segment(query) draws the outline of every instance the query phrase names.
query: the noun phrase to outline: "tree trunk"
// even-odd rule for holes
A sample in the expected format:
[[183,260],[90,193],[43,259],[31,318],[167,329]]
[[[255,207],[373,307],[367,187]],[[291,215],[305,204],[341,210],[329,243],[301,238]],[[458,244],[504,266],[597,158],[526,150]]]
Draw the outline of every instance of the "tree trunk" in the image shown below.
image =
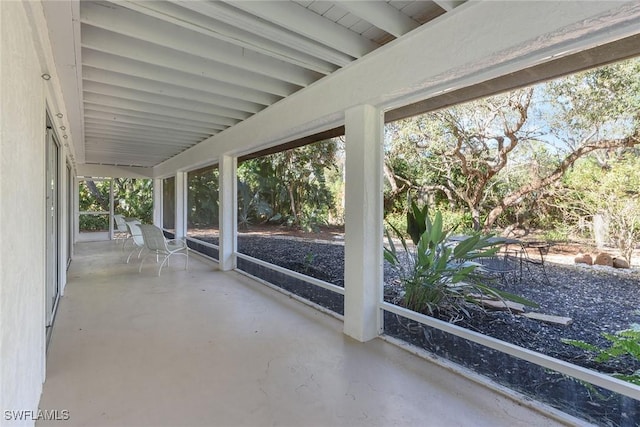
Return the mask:
[[479,209],[476,207],[471,207],[471,212],[473,224],[473,229],[476,231],[480,231],[482,227],[481,221],[480,218],[481,214]]
[[87,187],[93,196],[100,206],[104,211],[109,211],[109,200],[104,198],[98,189],[94,181],[92,180],[85,180]]
[[299,220],[295,202],[293,186],[289,185],[288,188],[288,192],[290,200],[290,207],[294,220],[295,225],[299,225]]
[[539,178],[532,182],[507,195],[501,200],[500,204],[490,211],[484,223],[484,229],[487,230],[491,228],[498,217],[503,213],[506,208],[513,206],[519,202],[523,197],[534,191],[539,191],[559,180],[567,170],[570,167],[580,158],[585,155],[599,149],[607,149],[625,147],[632,147],[639,143],[638,131],[633,135],[622,139],[604,140],[597,141],[590,143],[586,143],[574,151],[568,154],[550,174],[544,177]]

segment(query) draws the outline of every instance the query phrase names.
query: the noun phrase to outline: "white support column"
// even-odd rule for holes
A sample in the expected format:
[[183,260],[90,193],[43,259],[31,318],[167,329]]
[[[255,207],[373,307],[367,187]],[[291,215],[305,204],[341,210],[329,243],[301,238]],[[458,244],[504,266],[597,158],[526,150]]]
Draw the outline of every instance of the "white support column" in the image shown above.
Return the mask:
[[79,183],[80,181],[76,175],[74,178],[74,185],[73,189],[74,193],[73,204],[73,216],[74,214],[73,223],[74,232],[73,236],[74,244],[78,242],[80,233],[79,224],[80,215],[79,214]]
[[379,335],[379,311],[378,306],[382,293],[383,271],[382,241],[383,233],[383,114],[381,110],[369,105],[361,105],[347,110],[345,114],[346,146],[345,261],[345,296],[344,333],[360,341],[365,342]]
[[109,240],[114,240],[114,214],[115,210],[114,201],[115,201],[114,196],[114,181],[113,183],[114,178],[109,179],[110,184],[109,191]]
[[177,172],[175,179],[175,210],[176,208],[175,217],[175,238],[180,239],[186,236],[187,226],[187,172]]
[[162,217],[163,209],[163,190],[162,186],[164,180],[155,178],[157,179],[153,179],[153,219],[152,217],[153,224],[161,228],[163,227],[163,215]]
[[228,271],[236,268],[236,259],[235,254],[237,246],[237,157],[222,155],[219,161],[219,259],[219,270]]
[[64,290],[67,280],[67,268],[68,228],[68,197],[71,197],[68,193],[68,180],[66,162],[66,150],[62,145],[59,149],[58,163],[57,167],[58,173],[58,258],[58,279],[60,296],[64,295]]

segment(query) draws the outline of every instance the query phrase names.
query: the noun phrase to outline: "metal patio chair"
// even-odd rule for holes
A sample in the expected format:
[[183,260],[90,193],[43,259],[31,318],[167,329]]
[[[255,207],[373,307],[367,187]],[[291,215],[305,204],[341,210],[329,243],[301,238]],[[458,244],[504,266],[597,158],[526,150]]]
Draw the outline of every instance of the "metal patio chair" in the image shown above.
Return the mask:
[[476,261],[480,264],[479,271],[489,276],[499,277],[505,285],[508,284],[509,278],[511,276],[514,282],[521,280],[521,261],[520,254],[514,251],[512,252],[507,252],[499,253],[493,256],[478,258]]
[[129,240],[131,240],[134,246],[130,252],[126,260],[128,264],[133,254],[138,251],[137,257],[140,258],[142,252],[145,248],[144,239],[141,230],[139,226],[141,224],[139,220],[132,221],[127,221],[126,223],[130,236]]
[[126,241],[129,236],[129,231],[126,225],[125,217],[119,214],[113,216],[115,225],[114,236],[117,243],[122,239],[123,247],[124,251],[124,245]]
[[159,276],[164,265],[169,263],[169,258],[173,255],[183,255],[186,257],[185,266],[185,270],[188,269],[188,254],[189,250],[185,241],[179,240],[167,240],[164,235],[161,229],[153,225],[145,224],[140,224],[138,226],[142,233],[145,246],[149,251],[143,258],[140,264],[139,271],[141,272],[145,259],[150,255],[156,255],[156,262],[162,255],[164,258],[158,271],[158,276]]

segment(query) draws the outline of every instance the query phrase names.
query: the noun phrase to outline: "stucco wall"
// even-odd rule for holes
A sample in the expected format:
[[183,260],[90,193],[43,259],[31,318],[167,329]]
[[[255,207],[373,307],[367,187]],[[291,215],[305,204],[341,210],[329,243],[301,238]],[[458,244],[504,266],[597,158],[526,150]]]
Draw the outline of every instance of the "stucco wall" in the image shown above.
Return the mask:
[[33,425],[31,419],[16,423],[7,421],[6,410],[37,410],[42,388],[44,369],[44,295],[45,265],[44,236],[45,232],[44,213],[45,205],[44,182],[45,112],[44,81],[41,77],[42,71],[33,40],[32,32],[23,2],[0,1],[0,106],[0,237],[2,242],[0,251],[0,425]]

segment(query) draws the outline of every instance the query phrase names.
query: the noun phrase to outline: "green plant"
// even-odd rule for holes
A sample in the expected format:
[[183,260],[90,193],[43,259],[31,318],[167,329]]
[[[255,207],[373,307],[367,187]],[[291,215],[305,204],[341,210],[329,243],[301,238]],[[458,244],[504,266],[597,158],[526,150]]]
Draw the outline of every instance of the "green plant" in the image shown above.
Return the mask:
[[237,181],[238,194],[238,211],[237,222],[239,228],[247,229],[252,224],[252,220],[258,220],[262,222],[267,222],[272,215],[272,211],[268,203],[261,198],[259,191],[252,192],[251,188],[245,183],[239,180]]
[[109,218],[108,214],[97,215],[85,214],[80,214],[79,217],[79,228],[80,232],[88,232],[109,231]]
[[304,265],[304,271],[308,273],[310,270],[314,261],[315,261],[316,256],[317,255],[312,252],[308,252],[305,256],[303,261]]
[[556,228],[545,230],[543,234],[546,241],[565,242],[569,240],[570,230],[569,232],[568,227],[564,227],[561,225],[557,225]]
[[[614,334],[604,333],[601,335],[611,343],[610,348],[602,348],[588,343],[581,340],[575,340],[563,339],[562,342],[590,352],[595,353],[595,361],[601,363],[627,354],[640,362],[640,324],[634,324],[628,329],[619,331]],[[612,375],[616,378],[630,382],[636,385],[640,385],[640,369],[629,375],[616,373]]]
[[411,200],[410,207],[407,212],[407,231],[411,238],[413,243],[417,245],[421,237],[426,230],[428,218],[428,205],[425,204],[422,208],[418,207],[414,200]]
[[[469,313],[465,306],[470,303],[476,303],[478,294],[514,301],[531,306],[536,304],[518,296],[498,290],[486,284],[488,279],[478,271],[481,264],[476,261],[480,258],[496,255],[501,240],[475,233],[453,246],[450,240],[450,231],[443,230],[442,214],[437,211],[433,220],[429,216],[426,208],[412,210],[415,219],[424,219],[424,230],[417,240],[415,249],[411,250],[403,235],[395,227],[390,226],[401,245],[402,251],[397,250],[391,234],[387,229],[388,247],[384,247],[384,257],[398,273],[402,287],[402,304],[410,310],[432,315],[436,312],[457,318],[461,313],[469,317]],[[413,227],[420,227],[417,223]]]

